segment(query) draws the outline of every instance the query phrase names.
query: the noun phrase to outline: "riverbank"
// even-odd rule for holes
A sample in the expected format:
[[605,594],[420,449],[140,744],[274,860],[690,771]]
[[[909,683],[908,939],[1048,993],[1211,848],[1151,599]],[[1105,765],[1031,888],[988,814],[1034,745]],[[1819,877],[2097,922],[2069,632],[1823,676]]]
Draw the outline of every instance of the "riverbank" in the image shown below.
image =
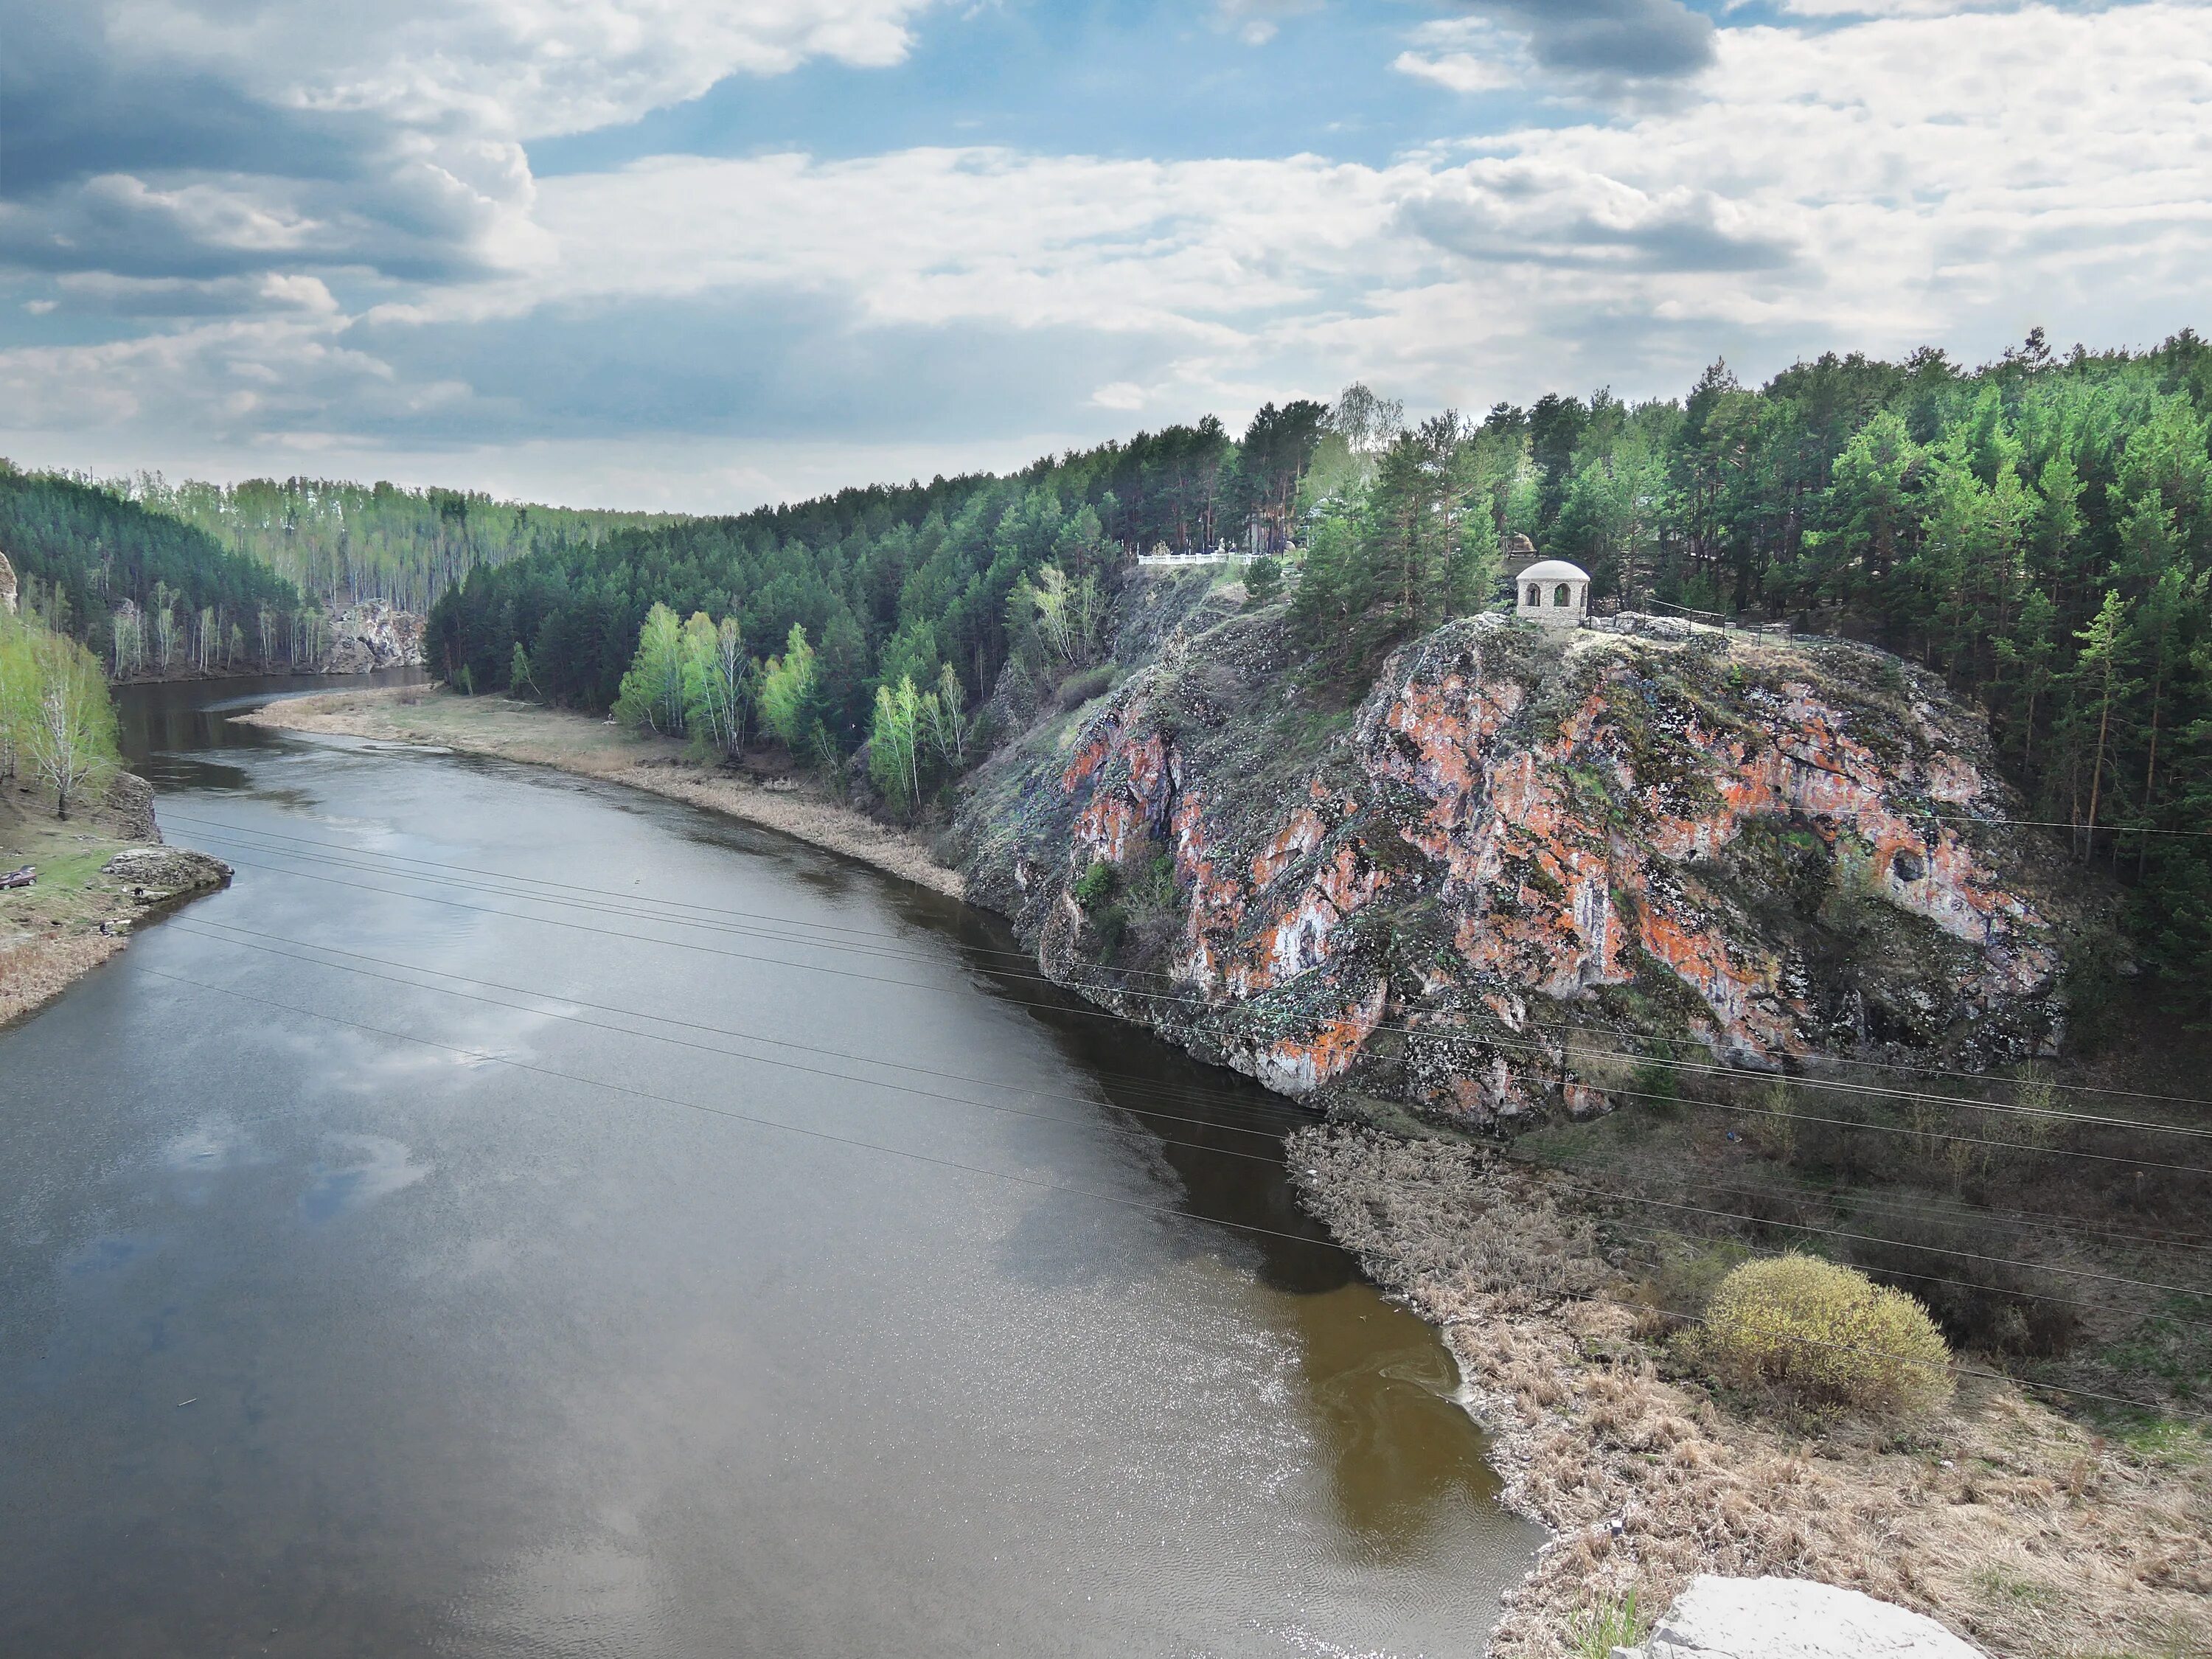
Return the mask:
[[[1778,1574],[1847,1585],[1929,1613],[2002,1655],[2128,1656],[2212,1654],[2212,1565],[2203,1540],[2212,1534],[2212,1447],[2189,1430],[2098,1435],[1999,1382],[1972,1377],[1944,1415],[1903,1431],[1775,1416],[1770,1406],[1724,1398],[1703,1382],[1672,1340],[1681,1325],[1660,1316],[1604,1212],[1546,1175],[1457,1145],[1317,1128],[1293,1139],[1291,1163],[1306,1202],[1382,1285],[1444,1333],[1463,1377],[1462,1400],[1489,1431],[1510,1506],[1558,1535],[1510,1605],[1489,1650],[1507,1659],[1553,1659],[1576,1652],[1568,1632],[1577,1615],[1632,1590],[1647,1612],[1662,1607],[1695,1573]],[[253,725],[429,745],[536,763],[641,788],[777,830],[958,897],[960,883],[917,842],[798,786],[777,789],[692,765],[673,743],[635,738],[603,721],[516,702],[411,688],[319,694],[242,718]]]
[[1510,1604],[1489,1650],[1499,1659],[1554,1659],[1577,1651],[1565,1634],[1578,1614],[1632,1592],[1646,1613],[1662,1610],[1697,1573],[1803,1577],[1842,1585],[1931,1614],[1996,1654],[2030,1659],[2212,1655],[2212,1442],[2183,1425],[2101,1434],[2029,1398],[2008,1381],[1966,1374],[1951,1406],[1933,1418],[1897,1426],[1777,1413],[1771,1401],[1734,1401],[1704,1380],[1680,1338],[1684,1322],[1662,1316],[1611,1218],[1587,1206],[1564,1206],[1544,1176],[1476,1147],[1328,1127],[1293,1135],[1291,1165],[1307,1202],[1381,1285],[1444,1332],[1463,1376],[1463,1398],[1488,1431],[1510,1505],[1557,1534]]
[[831,799],[804,779],[759,780],[692,761],[678,742],[633,734],[605,720],[495,696],[465,697],[439,686],[413,685],[325,692],[279,702],[234,718],[237,723],[269,729],[337,735],[435,747],[554,769],[637,788],[774,830],[957,899],[966,897],[963,878],[937,860],[919,838],[879,823]]
[[0,872],[33,865],[38,877],[31,887],[0,890],[0,1028],[24,1019],[50,1003],[76,981],[124,948],[136,927],[192,894],[220,886],[229,877],[228,867],[204,855],[160,847],[141,782],[119,801],[68,820],[57,820],[36,793],[18,782],[0,793]]

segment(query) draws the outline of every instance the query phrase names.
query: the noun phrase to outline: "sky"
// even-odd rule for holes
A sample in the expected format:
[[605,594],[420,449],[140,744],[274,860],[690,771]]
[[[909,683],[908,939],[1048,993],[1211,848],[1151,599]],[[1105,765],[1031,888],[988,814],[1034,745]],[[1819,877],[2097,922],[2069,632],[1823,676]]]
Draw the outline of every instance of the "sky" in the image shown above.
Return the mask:
[[1925,343],[1980,362],[2040,325],[2056,344],[2149,345],[2184,325],[2212,331],[2212,0],[2045,4],[1994,0],[0,0],[0,453],[21,465],[223,479],[293,474],[447,484],[568,504],[725,512],[855,483],[996,467],[1213,412],[1237,428],[1259,404],[1364,382],[1420,413],[1606,386],[1626,398],[1679,395],[1717,356],[1749,383],[1826,349],[1898,355]]

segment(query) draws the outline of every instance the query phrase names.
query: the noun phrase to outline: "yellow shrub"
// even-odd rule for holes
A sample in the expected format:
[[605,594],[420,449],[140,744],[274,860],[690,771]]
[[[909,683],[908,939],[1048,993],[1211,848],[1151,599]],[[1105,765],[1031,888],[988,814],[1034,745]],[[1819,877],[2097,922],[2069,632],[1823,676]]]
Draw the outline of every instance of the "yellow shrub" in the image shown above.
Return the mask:
[[1708,1307],[1702,1350],[1717,1372],[1739,1381],[1759,1380],[1784,1387],[1814,1401],[1896,1412],[1917,1412],[1941,1405],[1952,1393],[1948,1347],[1923,1305],[1899,1290],[1878,1285],[1861,1273],[1812,1257],[1795,1255],[1745,1263],[1723,1279]]

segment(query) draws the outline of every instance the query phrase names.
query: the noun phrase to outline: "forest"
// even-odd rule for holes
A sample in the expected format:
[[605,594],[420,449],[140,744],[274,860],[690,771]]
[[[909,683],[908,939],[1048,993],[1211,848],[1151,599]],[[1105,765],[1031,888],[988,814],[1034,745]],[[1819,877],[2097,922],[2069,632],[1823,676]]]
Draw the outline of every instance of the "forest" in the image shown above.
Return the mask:
[[[1304,400],[1264,409],[1237,439],[1213,419],[1038,461],[1019,473],[868,489],[738,516],[541,538],[527,556],[477,566],[434,608],[431,660],[465,688],[501,688],[688,731],[681,687],[688,649],[696,686],[719,659],[727,712],[705,717],[726,742],[759,730],[829,765],[884,732],[900,761],[870,756],[895,802],[929,793],[921,759],[942,726],[935,776],[954,775],[975,746],[964,724],[1003,684],[1080,673],[1101,649],[1091,633],[1140,550],[1228,548],[1256,556],[1245,580],[1258,604],[1284,592],[1317,690],[1354,697],[1395,643],[1500,598],[1501,551],[1518,536],[1592,571],[1596,609],[1645,608],[1858,639],[1923,664],[1984,708],[2008,769],[2056,836],[2126,890],[2137,945],[2177,992],[2200,1004],[2212,960],[2212,632],[2205,589],[2212,568],[2212,346],[2187,330],[2150,350],[2053,353],[2039,332],[1978,368],[1927,348],[1900,362],[1827,355],[1747,387],[1717,362],[1680,398],[1627,404],[1603,391],[1408,423],[1401,405],[1355,385],[1329,406]],[[640,685],[657,673],[665,687],[657,717]]]
[[480,565],[501,563],[532,550],[542,538],[592,542],[617,529],[672,523],[676,515],[555,507],[495,500],[485,493],[292,477],[283,482],[261,477],[228,485],[189,481],[172,484],[158,473],[145,473],[112,485],[115,492],[204,532],[224,546],[265,565],[310,597],[335,606],[379,599],[405,611],[425,613],[444,591]]
[[21,611],[52,633],[83,643],[117,680],[186,672],[225,672],[314,662],[322,649],[320,611],[305,605],[294,586],[258,560],[228,550],[205,532],[82,479],[21,471],[0,460],[0,548],[19,574]]

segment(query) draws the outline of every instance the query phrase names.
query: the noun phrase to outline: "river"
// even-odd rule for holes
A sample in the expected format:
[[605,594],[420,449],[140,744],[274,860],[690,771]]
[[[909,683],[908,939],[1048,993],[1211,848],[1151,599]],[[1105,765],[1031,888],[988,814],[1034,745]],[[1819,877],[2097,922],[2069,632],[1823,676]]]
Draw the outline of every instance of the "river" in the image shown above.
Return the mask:
[[1540,1535],[1505,1512],[1435,1334],[1381,1299],[1296,1207],[1275,1138],[1297,1113],[1037,983],[996,921],[788,841],[662,800],[507,763],[237,728],[222,717],[274,689],[235,684],[127,688],[125,744],[155,786],[167,839],[232,860],[234,885],[182,910],[0,1042],[0,1652],[46,1656],[295,1656],[1474,1655]]

